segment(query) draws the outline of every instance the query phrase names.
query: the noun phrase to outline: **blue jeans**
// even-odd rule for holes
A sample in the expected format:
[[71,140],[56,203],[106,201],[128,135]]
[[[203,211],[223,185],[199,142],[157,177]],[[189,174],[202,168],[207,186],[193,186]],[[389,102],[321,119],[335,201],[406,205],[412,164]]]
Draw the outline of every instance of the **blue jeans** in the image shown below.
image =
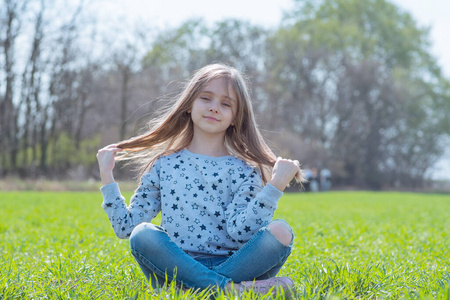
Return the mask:
[[[185,287],[203,289],[216,286],[222,290],[229,281],[237,282],[265,279],[276,276],[290,254],[293,240],[289,246],[283,244],[268,230],[267,226],[262,228],[245,244],[231,256],[204,258],[195,259],[187,254],[172,241],[167,233],[162,227],[147,223],[143,223],[135,227],[130,237],[131,252],[135,258],[147,279],[151,281],[152,287],[164,286],[166,279],[170,282],[174,280]],[[284,220],[275,220],[271,222],[279,222],[292,233],[292,230]]]

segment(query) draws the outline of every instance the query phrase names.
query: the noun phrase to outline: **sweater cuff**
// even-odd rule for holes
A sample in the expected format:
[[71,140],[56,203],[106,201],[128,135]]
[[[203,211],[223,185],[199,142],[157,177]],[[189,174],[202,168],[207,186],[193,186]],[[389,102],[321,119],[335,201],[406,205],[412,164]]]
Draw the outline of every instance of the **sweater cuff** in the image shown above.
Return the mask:
[[114,183],[111,183],[101,187],[100,190],[103,196],[104,202],[105,203],[109,198],[109,200],[114,199],[121,198],[121,194],[118,183],[116,182],[112,182]]
[[264,190],[262,190],[265,195],[265,197],[262,197],[264,203],[276,207],[277,203],[281,197],[284,193],[269,183],[267,183],[263,189]]

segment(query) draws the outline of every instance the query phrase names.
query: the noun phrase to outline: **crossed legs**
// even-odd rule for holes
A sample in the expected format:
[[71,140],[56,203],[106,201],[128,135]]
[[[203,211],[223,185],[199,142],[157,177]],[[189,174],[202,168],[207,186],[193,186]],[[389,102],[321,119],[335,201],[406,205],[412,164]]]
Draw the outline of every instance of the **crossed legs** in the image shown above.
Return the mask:
[[275,276],[287,259],[290,253],[293,240],[292,231],[287,223],[281,220],[274,220],[268,225],[260,229],[244,246],[223,262],[210,268],[204,265],[187,254],[174,243],[163,228],[149,223],[144,223],[137,226],[130,237],[131,251],[145,275],[152,282],[152,286],[160,286],[164,283],[166,276],[168,281],[174,280],[186,287],[203,289],[214,286],[224,289],[230,289],[232,281],[234,288],[240,288],[236,285],[242,281],[250,281],[256,279],[267,279]]

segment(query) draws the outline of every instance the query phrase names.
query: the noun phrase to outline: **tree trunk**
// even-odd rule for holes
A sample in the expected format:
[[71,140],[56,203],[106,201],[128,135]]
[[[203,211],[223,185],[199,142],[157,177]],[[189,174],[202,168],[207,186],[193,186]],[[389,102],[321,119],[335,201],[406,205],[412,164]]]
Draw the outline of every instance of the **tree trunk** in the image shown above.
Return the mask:
[[122,69],[122,82],[121,103],[121,121],[120,136],[120,140],[124,140],[126,135],[127,126],[127,122],[126,121],[127,115],[128,87],[130,76],[130,69],[126,66],[125,65]]

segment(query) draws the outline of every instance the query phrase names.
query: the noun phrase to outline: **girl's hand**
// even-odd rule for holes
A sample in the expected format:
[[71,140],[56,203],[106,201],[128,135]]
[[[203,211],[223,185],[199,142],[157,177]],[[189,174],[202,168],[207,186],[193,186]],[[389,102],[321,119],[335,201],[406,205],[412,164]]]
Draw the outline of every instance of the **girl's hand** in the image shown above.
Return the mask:
[[296,175],[301,172],[300,165],[298,160],[283,159],[280,157],[278,157],[273,169],[272,174],[272,179],[268,182],[281,191],[283,191]]
[[99,166],[101,179],[104,186],[105,185],[114,182],[113,174],[113,170],[115,165],[115,157],[116,153],[122,151],[122,148],[117,148],[117,144],[111,144],[99,150],[97,154],[97,158]]

